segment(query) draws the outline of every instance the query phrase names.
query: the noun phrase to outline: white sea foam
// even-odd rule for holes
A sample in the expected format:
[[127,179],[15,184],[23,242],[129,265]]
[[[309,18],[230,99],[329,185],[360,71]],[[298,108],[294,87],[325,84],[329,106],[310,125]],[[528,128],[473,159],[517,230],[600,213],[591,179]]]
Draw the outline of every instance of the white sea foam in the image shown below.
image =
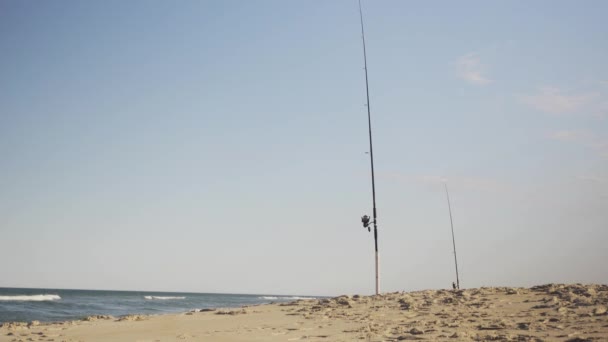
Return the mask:
[[260,298],[258,299],[271,300],[277,300],[278,298],[279,297],[269,296],[262,296],[257,298]]
[[143,297],[147,300],[179,300],[187,298],[185,297],[180,297],[162,296],[145,296]]
[[308,300],[317,299],[314,297],[302,297],[295,296],[291,297],[285,297],[286,299],[295,300]]
[[58,295],[46,294],[39,294],[35,295],[26,295],[4,296],[0,296],[0,301],[48,301],[59,300],[62,298]]

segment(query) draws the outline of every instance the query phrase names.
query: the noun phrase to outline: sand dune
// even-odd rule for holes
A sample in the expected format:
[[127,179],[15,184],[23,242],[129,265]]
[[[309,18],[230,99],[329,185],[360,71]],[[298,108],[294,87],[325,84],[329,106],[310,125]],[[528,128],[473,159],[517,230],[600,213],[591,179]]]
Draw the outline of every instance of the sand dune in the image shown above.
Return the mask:
[[233,309],[209,310],[172,315],[144,316],[139,315],[116,318],[109,316],[91,316],[84,320],[50,324],[28,323],[4,323],[0,329],[0,341],[238,341],[400,341],[404,340],[459,341],[608,341],[608,285],[560,285],[550,284],[528,288],[488,287],[456,291],[432,290],[403,293],[391,293],[374,296],[342,296],[330,299],[308,300]]

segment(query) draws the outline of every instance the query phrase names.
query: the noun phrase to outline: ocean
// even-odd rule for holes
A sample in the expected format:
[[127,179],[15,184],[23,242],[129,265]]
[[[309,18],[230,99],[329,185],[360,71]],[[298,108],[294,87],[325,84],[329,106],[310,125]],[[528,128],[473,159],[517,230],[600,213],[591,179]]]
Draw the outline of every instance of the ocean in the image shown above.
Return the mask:
[[132,314],[157,314],[187,312],[195,309],[240,307],[246,305],[254,305],[275,302],[284,302],[314,297],[273,295],[225,294],[199,293],[165,292],[111,291],[89,290],[45,289],[10,288],[0,288],[0,323],[13,321],[28,322],[35,320],[43,322],[51,322],[81,319],[93,315],[111,315],[117,317]]

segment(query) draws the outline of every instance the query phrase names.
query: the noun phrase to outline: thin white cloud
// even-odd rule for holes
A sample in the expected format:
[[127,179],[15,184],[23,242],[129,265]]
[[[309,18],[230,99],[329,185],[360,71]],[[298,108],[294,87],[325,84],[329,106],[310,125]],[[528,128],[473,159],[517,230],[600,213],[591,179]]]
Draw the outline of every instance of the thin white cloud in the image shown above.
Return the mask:
[[551,132],[547,135],[548,139],[579,145],[586,148],[594,150],[601,158],[608,158],[608,138],[598,136],[592,132],[587,130],[560,130]]
[[472,84],[479,85],[486,85],[492,81],[484,75],[485,68],[483,64],[481,63],[479,55],[476,53],[469,53],[459,58],[456,63],[457,71],[458,76],[462,79]]
[[584,109],[593,103],[599,96],[599,94],[595,92],[575,94],[567,94],[557,88],[551,87],[541,87],[535,95],[522,96],[522,101],[540,111],[554,114],[558,114],[578,112]]

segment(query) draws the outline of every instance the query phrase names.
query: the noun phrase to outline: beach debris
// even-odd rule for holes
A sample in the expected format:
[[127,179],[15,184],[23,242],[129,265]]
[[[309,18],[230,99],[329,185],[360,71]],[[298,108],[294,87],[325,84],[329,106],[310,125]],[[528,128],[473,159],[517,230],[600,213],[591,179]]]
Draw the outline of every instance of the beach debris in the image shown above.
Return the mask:
[[204,308],[202,309],[195,309],[190,311],[191,313],[208,312],[212,312],[218,310],[214,308]]
[[350,304],[352,304],[349,296],[343,295],[335,298],[334,297],[335,302],[340,305],[351,307],[352,305]]
[[453,338],[459,338],[461,339],[466,337],[469,335],[466,332],[462,331],[457,331],[448,337]]
[[400,298],[398,301],[398,302],[400,305],[400,309],[403,310],[409,310],[415,308],[414,304],[411,301],[404,298]]
[[598,307],[593,310],[593,314],[597,316],[601,315],[605,315],[607,312],[607,308],[605,306],[602,306]]
[[409,333],[413,335],[417,335],[424,334],[424,330],[423,330],[415,327],[411,329],[410,328]]
[[100,320],[113,320],[116,318],[110,315],[92,315],[81,319],[83,320],[81,321],[88,321],[90,322]]
[[13,331],[29,329],[28,323],[22,322],[8,322],[0,324],[0,328],[2,328],[11,331]]
[[142,321],[147,319],[149,318],[145,315],[125,315],[127,316],[123,316],[116,320],[119,321]]
[[248,312],[243,309],[239,310],[220,310],[215,313],[215,314],[220,315],[236,315],[245,314]]
[[520,293],[515,289],[513,288],[507,288],[506,291],[507,295],[516,295]]

